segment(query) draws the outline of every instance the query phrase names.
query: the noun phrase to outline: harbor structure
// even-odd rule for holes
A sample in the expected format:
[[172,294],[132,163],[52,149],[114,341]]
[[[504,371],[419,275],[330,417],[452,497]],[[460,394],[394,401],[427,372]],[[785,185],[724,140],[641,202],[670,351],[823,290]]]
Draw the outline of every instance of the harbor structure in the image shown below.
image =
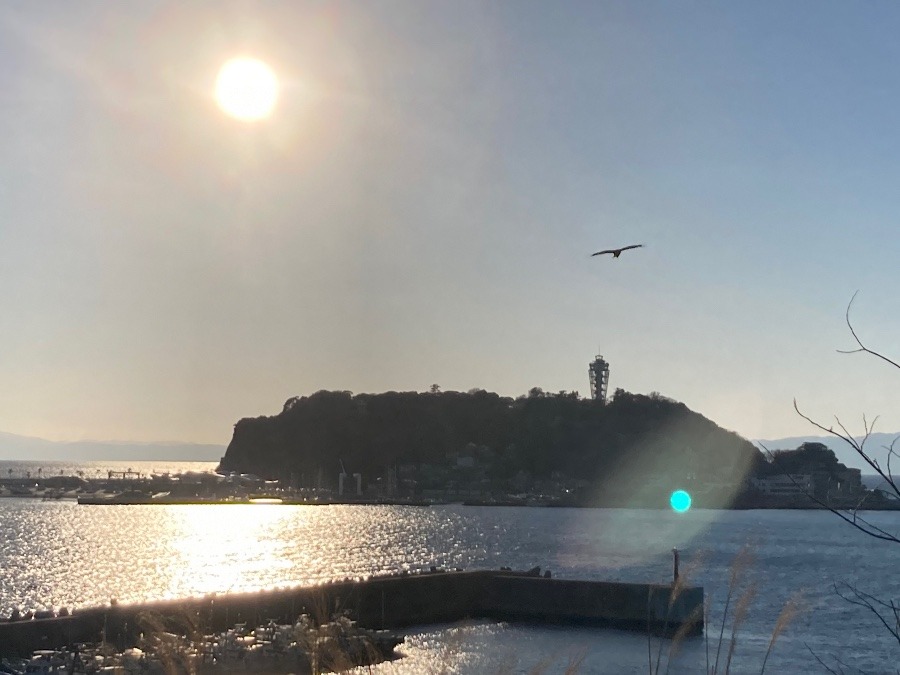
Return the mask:
[[301,613],[319,617],[321,621],[331,620],[331,614],[346,614],[364,628],[397,630],[432,623],[451,623],[466,619],[481,619],[557,625],[590,625],[631,630],[669,636],[676,634],[702,635],[704,627],[704,589],[673,583],[631,583],[557,579],[537,567],[527,571],[499,570],[455,571],[446,570],[330,582],[321,585],[131,604],[112,602],[106,607],[80,608],[61,617],[0,621],[0,657],[27,655],[36,649],[57,648],[68,644],[94,642],[100,636],[122,649],[134,644],[140,635],[155,631],[177,632],[188,622],[209,631],[225,631],[236,624],[262,625],[268,622],[293,623]]

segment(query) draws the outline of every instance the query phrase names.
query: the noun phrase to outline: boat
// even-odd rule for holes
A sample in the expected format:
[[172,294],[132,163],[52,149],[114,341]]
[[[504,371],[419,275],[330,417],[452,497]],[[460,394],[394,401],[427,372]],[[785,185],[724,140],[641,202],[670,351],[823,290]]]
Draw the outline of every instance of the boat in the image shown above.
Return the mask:
[[105,495],[84,495],[78,496],[77,500],[78,504],[83,505],[87,504],[92,505],[107,505],[142,504],[153,503],[152,496],[144,492],[131,490],[109,496]]
[[278,496],[263,494],[253,494],[248,497],[248,502],[252,504],[283,504],[284,500]]
[[39,650],[34,652],[31,659],[27,662],[24,672],[27,675],[52,675],[68,673],[68,660],[64,652],[60,652],[55,650]]

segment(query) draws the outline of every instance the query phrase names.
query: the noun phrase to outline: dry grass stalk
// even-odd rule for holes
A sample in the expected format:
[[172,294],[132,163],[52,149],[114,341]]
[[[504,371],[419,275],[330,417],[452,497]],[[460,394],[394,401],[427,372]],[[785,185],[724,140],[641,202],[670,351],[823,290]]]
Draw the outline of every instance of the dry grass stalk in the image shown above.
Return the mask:
[[752,565],[753,559],[752,553],[748,547],[744,547],[739,552],[731,564],[729,574],[729,586],[722,618],[720,632],[716,652],[716,656],[713,668],[711,672],[715,675],[718,671],[721,650],[724,640],[724,635],[728,613],[733,596],[741,584],[748,571]]
[[[671,639],[666,664],[667,664],[666,673],[670,670],[672,662],[676,656],[684,639],[691,633],[702,618],[708,623],[707,606],[701,606],[695,608],[686,620],[679,627]],[[672,608],[684,589],[688,586],[691,577],[694,571],[702,567],[705,557],[702,553],[700,556],[694,557],[679,576],[673,582],[668,604],[666,622],[664,629],[664,634],[668,629],[668,621]],[[658,648],[655,668],[652,657],[652,638],[650,630],[650,614],[649,610],[651,594],[648,590],[648,626],[647,624],[649,672],[658,675],[661,664],[663,639],[661,639]]]
[[[710,623],[711,601],[705,602],[704,611],[704,623],[705,631],[708,630]],[[709,641],[708,639],[704,639],[706,662],[706,673],[710,673],[710,664]]]
[[702,606],[697,606],[679,628],[673,636],[667,656],[667,664],[666,675],[668,675],[673,662],[677,657],[681,646],[684,640],[694,629],[707,610]]
[[653,665],[652,648],[651,616],[651,606],[652,588],[648,588],[646,605],[647,611],[647,623],[646,627],[647,635],[648,661],[648,673],[653,673],[654,671]]
[[541,675],[546,672],[546,671],[551,664],[550,659],[546,657],[540,661],[528,671],[528,675]]
[[202,635],[198,619],[185,611],[164,617],[156,612],[141,612],[136,619],[137,626],[147,642],[156,645],[154,651],[165,673],[193,673],[197,664],[193,663],[192,655],[186,646],[190,641],[199,639]]
[[737,604],[734,617],[732,624],[731,636],[725,670],[726,674],[730,672],[730,667],[737,643],[737,635],[746,618],[747,613],[756,595],[757,589],[757,585],[754,580],[741,596]]
[[799,593],[794,595],[786,601],[777,619],[761,668],[760,675],[764,675],[768,659],[778,638],[783,631],[792,621],[801,608],[801,598]]
[[587,652],[586,648],[582,648],[576,654],[571,657],[569,663],[564,671],[564,675],[576,675],[576,674],[582,665],[587,656]]
[[[669,596],[665,621],[663,631],[664,636],[668,630],[668,624],[672,609],[675,603],[683,590],[686,586],[686,575],[682,575],[674,580]],[[659,641],[657,653],[656,664],[653,670],[654,675],[658,675],[661,663],[662,650],[664,638]],[[648,640],[650,639],[648,631]]]

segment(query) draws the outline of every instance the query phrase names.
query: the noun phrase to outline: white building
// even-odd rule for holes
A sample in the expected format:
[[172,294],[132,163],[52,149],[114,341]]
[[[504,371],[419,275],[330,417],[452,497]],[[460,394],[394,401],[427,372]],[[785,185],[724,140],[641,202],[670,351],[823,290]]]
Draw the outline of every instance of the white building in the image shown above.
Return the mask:
[[779,475],[756,479],[751,479],[752,485],[760,492],[765,495],[782,496],[799,496],[813,493],[813,478],[811,474],[792,474],[790,475]]

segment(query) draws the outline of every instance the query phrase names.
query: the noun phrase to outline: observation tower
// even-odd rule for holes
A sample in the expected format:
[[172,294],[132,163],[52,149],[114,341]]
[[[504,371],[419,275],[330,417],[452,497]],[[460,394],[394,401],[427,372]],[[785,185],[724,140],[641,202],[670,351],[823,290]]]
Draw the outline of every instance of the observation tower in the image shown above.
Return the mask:
[[606,403],[609,377],[609,365],[602,355],[597,355],[594,360],[589,365],[590,390],[592,399]]

